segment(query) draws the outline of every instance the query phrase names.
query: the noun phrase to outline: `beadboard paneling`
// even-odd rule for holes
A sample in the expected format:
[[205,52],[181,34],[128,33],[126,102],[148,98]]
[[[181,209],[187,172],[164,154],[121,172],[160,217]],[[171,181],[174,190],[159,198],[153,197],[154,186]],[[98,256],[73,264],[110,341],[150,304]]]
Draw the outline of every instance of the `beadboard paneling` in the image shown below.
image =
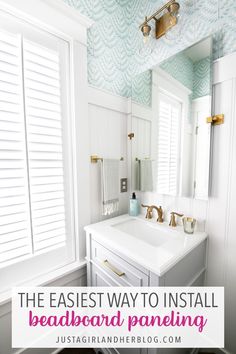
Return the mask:
[[236,193],[236,187],[235,183],[236,177],[236,124],[235,120],[236,108],[236,72],[235,67],[236,53],[223,58],[216,63],[215,68],[215,113],[225,113],[225,122],[222,126],[214,127],[213,154],[212,177],[212,196],[209,200],[209,207],[207,221],[207,230],[210,236],[207,279],[207,285],[223,285],[225,289],[225,345],[226,351],[232,354],[236,352],[236,340],[235,336],[236,318],[236,309],[235,305],[236,293],[236,241],[235,237],[236,231],[235,207]]
[[[97,155],[104,158],[119,158],[123,157],[125,160],[120,162],[120,178],[124,178],[128,177],[127,164],[127,110],[128,108],[127,99],[114,95],[108,93],[101,90],[90,87],[89,92],[89,115],[90,137],[90,151],[91,155]],[[99,162],[90,166],[90,186],[91,208],[91,222],[97,222],[106,218],[101,215],[101,163]],[[119,208],[119,212],[113,216],[127,213],[128,207],[128,193],[120,193],[119,198],[120,203]]]

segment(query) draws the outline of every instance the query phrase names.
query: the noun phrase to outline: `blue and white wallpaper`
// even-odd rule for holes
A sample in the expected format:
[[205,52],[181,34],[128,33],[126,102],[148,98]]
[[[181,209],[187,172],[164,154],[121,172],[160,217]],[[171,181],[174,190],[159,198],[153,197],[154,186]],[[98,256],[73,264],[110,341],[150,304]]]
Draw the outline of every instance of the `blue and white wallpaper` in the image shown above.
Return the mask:
[[147,70],[135,76],[132,80],[132,100],[140,104],[147,106],[151,106],[152,104],[152,70]]
[[192,60],[188,57],[182,52],[178,54],[177,54],[169,59],[165,60],[160,66],[160,68],[167,72],[169,74],[175,79],[181,83],[186,87],[191,90],[193,90],[193,86],[194,68]]
[[193,80],[193,99],[205,96],[210,94],[211,84],[211,59],[212,58],[208,57],[194,63],[193,69],[194,73]]
[[[192,91],[192,95],[191,99],[194,99],[205,96],[210,94],[211,76],[211,64],[212,60],[210,56],[202,59],[194,63],[184,52],[180,52],[182,53],[177,54],[169,59],[160,64],[160,67],[186,87]],[[146,105],[150,104],[146,100]]]
[[142,37],[140,30],[138,28],[139,24],[143,22],[145,15],[150,15],[166,1],[159,0],[63,0],[68,4],[80,10],[80,12],[91,18],[96,22],[89,31],[88,36],[88,75],[89,83],[93,85],[123,96],[129,97],[131,93],[131,80],[135,75],[168,58],[210,34],[219,31],[214,37],[214,57],[216,58],[230,53],[236,51],[236,2],[232,0],[179,0],[180,4],[180,19],[171,38],[163,38],[154,41],[154,50],[150,55],[142,56],[139,53]]
[[[160,68],[166,72],[175,79],[192,91],[192,96],[191,94],[190,100],[205,96],[210,94],[211,84],[211,64],[212,60],[209,56],[198,61],[194,63],[185,53],[185,51],[183,51],[166,60],[160,64]],[[151,106],[152,92],[152,71],[153,70],[149,69],[135,76],[132,80],[132,100],[140,104],[147,106]]]

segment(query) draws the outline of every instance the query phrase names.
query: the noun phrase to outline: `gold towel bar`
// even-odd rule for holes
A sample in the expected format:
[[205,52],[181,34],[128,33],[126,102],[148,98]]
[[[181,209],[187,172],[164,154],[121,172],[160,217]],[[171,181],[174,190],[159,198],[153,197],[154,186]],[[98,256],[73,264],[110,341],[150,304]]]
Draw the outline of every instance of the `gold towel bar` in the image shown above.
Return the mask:
[[[96,155],[91,155],[90,157],[91,163],[98,163],[96,162],[101,161],[104,159],[100,157],[99,157]],[[120,161],[123,161],[125,159],[122,157],[121,156]]]

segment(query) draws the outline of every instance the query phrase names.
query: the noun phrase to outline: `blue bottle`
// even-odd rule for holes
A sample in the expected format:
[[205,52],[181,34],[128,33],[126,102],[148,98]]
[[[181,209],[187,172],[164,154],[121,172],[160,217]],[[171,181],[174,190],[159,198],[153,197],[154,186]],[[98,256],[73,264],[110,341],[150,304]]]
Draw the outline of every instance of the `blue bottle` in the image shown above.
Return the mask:
[[130,200],[129,211],[129,215],[132,216],[138,216],[139,214],[139,202],[137,198],[136,199],[136,195],[134,191],[132,194],[132,198]]

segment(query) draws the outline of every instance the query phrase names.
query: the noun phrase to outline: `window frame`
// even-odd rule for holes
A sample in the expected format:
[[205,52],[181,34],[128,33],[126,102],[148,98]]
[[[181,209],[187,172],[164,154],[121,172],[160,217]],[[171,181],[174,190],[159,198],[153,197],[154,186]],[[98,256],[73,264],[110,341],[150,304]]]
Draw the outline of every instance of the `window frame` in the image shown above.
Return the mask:
[[[173,193],[170,191],[170,187],[168,188],[168,192],[164,192],[158,188],[158,173],[157,176],[157,192],[161,194],[167,194],[171,196],[174,196],[179,195],[180,181],[180,176],[181,154],[181,139],[182,141],[181,133],[182,121],[183,117],[182,115],[183,107],[183,103],[168,92],[164,90],[160,89],[159,88],[158,97],[158,106],[159,104],[160,105],[161,99],[162,98],[164,102],[171,105],[171,107],[179,105],[180,109],[179,108],[180,113],[178,121],[178,125],[177,152],[177,158],[176,179],[176,191],[177,192]],[[159,137],[159,126],[160,106],[159,107],[157,123],[157,133],[158,133],[157,137]],[[158,157],[157,158],[157,172],[160,172],[158,171],[159,159],[159,149],[157,148]],[[170,133],[169,140],[171,139],[171,135],[172,133],[170,128]],[[168,183],[169,185],[170,176],[169,174]],[[172,122],[172,113],[170,118]],[[169,168],[170,170],[170,165]]]
[[[153,70],[152,91],[153,113],[152,122],[155,122],[158,115],[159,109],[158,105],[159,99],[159,92],[166,93],[171,97],[180,102],[182,106],[182,115],[180,129],[180,135],[188,131],[192,131],[191,123],[188,119],[189,105],[189,97],[192,93],[192,91],[186,87],[177,80],[160,68],[158,67]],[[184,184],[183,166],[184,162],[183,159],[185,146],[184,145],[184,137],[180,136],[180,140],[179,155],[180,156],[179,171],[177,193],[174,197],[181,196]],[[156,137],[158,136],[158,128],[157,124],[153,124],[152,135],[152,145],[153,157],[155,161],[155,153],[157,149]],[[154,169],[154,175],[157,176],[157,164],[155,164]],[[162,195],[165,195],[164,193],[158,191],[156,192]],[[170,194],[165,194],[172,196],[174,196]],[[176,89],[176,88],[178,88],[178,93]]]
[[[68,42],[69,47],[70,75],[71,79],[69,84],[68,93],[69,98],[68,105],[71,109],[70,119],[68,132],[71,143],[72,176],[73,182],[70,193],[73,198],[73,219],[74,233],[73,237],[74,243],[74,260],[64,266],[60,266],[47,273],[38,275],[35,277],[29,277],[25,281],[21,281],[13,285],[41,285],[46,283],[73,270],[81,268],[85,263],[84,259],[85,253],[85,244],[82,232],[83,226],[90,222],[89,208],[82,214],[78,201],[78,196],[80,192],[89,200],[89,190],[80,185],[81,180],[88,180],[89,174],[89,165],[87,160],[89,144],[82,145],[85,139],[88,141],[89,128],[81,121],[87,118],[87,91],[84,86],[87,88],[87,71],[86,30],[92,25],[92,21],[81,15],[67,5],[63,3],[52,0],[43,1],[37,5],[24,1],[19,4],[12,0],[0,1],[0,14],[9,14],[21,20]],[[0,293],[0,303],[8,301],[10,297],[10,289]],[[78,61],[82,62],[82,68],[86,70],[78,70],[77,65]],[[80,95],[82,103],[78,104],[74,99]],[[64,29],[64,22],[67,21],[68,26]],[[78,171],[82,168],[81,176],[78,176]],[[79,143],[76,138],[79,137],[83,137]],[[35,267],[41,267],[36,261]],[[81,129],[85,128],[82,135]],[[31,257],[30,261],[37,257]],[[84,146],[83,150],[79,147]],[[78,155],[79,150],[80,156]]]

